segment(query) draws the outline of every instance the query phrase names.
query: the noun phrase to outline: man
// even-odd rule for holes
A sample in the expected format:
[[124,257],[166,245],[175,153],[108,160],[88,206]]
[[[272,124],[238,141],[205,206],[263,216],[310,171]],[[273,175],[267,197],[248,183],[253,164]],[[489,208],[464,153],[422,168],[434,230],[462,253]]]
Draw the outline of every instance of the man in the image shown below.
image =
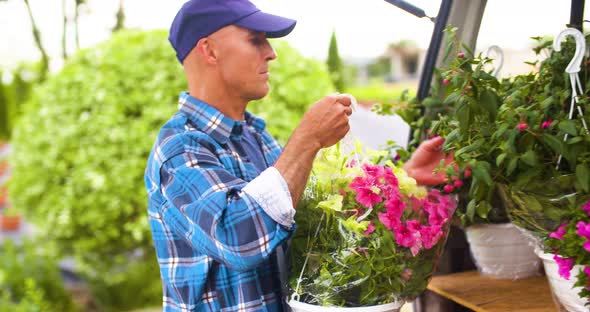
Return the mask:
[[[261,12],[247,0],[192,0],[185,3],[173,21],[169,39],[185,71],[188,83],[188,91],[180,94],[179,111],[162,127],[149,159],[145,179],[149,201],[149,218],[163,283],[163,311],[283,311],[284,295],[280,288],[285,285],[284,252],[283,247],[295,229],[293,217],[310,172],[313,160],[319,149],[335,144],[349,131],[348,116],[352,113],[350,97],[340,95],[327,96],[313,104],[305,114],[284,149],[265,131],[265,122],[245,110],[249,102],[263,97],[269,92],[268,63],[277,57],[267,38],[286,36],[295,27],[295,21]],[[430,149],[438,154],[437,145]]]

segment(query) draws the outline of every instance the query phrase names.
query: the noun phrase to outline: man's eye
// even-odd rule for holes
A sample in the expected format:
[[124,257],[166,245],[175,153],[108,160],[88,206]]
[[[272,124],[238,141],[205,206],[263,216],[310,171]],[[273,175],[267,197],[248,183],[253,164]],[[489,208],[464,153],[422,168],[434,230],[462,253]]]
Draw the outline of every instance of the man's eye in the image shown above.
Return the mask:
[[264,40],[260,38],[253,38],[249,41],[253,42],[251,43],[255,45],[260,45],[262,44]]

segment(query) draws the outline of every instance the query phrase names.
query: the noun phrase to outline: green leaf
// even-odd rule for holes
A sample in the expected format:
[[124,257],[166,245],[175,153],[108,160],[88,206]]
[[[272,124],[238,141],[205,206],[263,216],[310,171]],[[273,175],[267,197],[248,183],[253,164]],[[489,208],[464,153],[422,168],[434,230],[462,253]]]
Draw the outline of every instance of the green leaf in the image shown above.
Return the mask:
[[540,104],[542,109],[546,109],[553,104],[554,100],[554,98],[552,95],[541,102],[541,104]]
[[567,120],[559,122],[559,129],[571,135],[576,136],[578,133],[576,127],[575,122],[571,120]]
[[570,139],[568,139],[567,144],[570,145],[578,143],[583,141],[585,139],[581,136],[578,136],[574,137]]
[[499,155],[498,156],[496,159],[496,164],[499,168],[500,167],[507,155],[506,153],[503,153]]
[[473,222],[476,210],[476,201],[477,200],[473,199],[468,203],[466,210],[466,214],[470,221]]
[[476,165],[473,169],[473,173],[474,177],[480,180],[485,182],[490,187],[493,183],[492,179],[490,175],[491,166],[488,162],[482,161],[478,161]]
[[483,219],[487,219],[487,217],[489,213],[492,209],[492,207],[489,202],[485,201],[480,201],[476,207],[476,211],[478,216]]
[[343,196],[342,196],[338,194],[334,194],[336,195],[332,195],[326,200],[322,201],[317,204],[318,208],[320,208],[327,211],[333,210],[334,211],[341,211],[342,209]]
[[425,107],[429,108],[433,108],[442,106],[443,104],[443,103],[440,99],[431,97],[429,97],[425,99],[424,100],[422,103]]
[[476,150],[480,148],[481,146],[481,142],[476,142],[472,144],[464,147],[458,150],[455,154],[457,156],[464,153],[468,153]]
[[489,114],[490,116],[490,121],[492,121],[496,119],[499,101],[498,97],[496,93],[488,89],[485,89],[480,93],[479,98],[479,102]]
[[539,202],[535,196],[533,196],[522,193],[521,196],[522,199],[525,203],[527,207],[528,208],[534,211],[541,212],[543,212],[543,205]]
[[543,137],[543,141],[552,149],[558,154],[562,154],[563,152],[563,143],[554,136],[549,134],[544,134]]
[[528,165],[532,167],[534,167],[537,163],[537,158],[536,153],[532,150],[528,150],[526,153],[521,156],[521,160]]
[[462,103],[463,104],[460,104],[456,111],[457,120],[459,121],[460,127],[460,132],[465,133],[469,130],[470,126],[470,117],[471,111],[470,107],[466,104]]
[[481,71],[480,74],[480,79],[485,80],[491,81],[495,81],[498,79],[495,76],[491,75],[488,73],[484,71]]
[[518,157],[513,157],[515,158],[511,158],[508,164],[507,169],[507,175],[511,175],[514,171],[516,168],[518,164]]
[[584,191],[588,192],[590,189],[590,170],[587,165],[588,164],[578,164],[576,167],[576,177],[578,181],[582,187]]

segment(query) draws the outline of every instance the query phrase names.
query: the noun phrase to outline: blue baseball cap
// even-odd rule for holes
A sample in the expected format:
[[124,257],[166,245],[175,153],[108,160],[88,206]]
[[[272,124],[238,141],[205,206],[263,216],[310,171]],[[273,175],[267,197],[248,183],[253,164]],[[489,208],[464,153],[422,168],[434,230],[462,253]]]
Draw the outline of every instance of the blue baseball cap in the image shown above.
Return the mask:
[[276,38],[285,36],[293,30],[296,24],[295,20],[282,17],[262,12],[253,4],[247,0],[190,0],[185,3],[179,11],[174,19],[170,29],[169,40],[176,52],[176,56],[181,64],[201,38],[206,37],[224,27],[230,25],[234,25],[256,31],[265,32],[267,38]]

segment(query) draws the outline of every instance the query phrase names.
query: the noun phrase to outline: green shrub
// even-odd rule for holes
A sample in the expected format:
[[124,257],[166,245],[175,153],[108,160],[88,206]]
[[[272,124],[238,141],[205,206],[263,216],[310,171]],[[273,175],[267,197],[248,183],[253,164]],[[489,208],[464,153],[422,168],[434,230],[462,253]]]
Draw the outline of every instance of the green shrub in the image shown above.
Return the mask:
[[324,96],[335,92],[329,75],[324,64],[314,60],[302,57],[300,53],[291,47],[284,40],[283,41],[271,41],[278,55],[277,59],[270,63],[270,77],[271,90],[268,96],[261,100],[252,103],[248,106],[248,110],[265,119],[268,125],[268,131],[283,144],[285,143],[309,106]]
[[[5,140],[9,140],[11,136],[13,126],[15,125],[17,119],[20,115],[22,105],[29,99],[33,86],[39,82],[41,77],[41,63],[20,63],[15,70],[0,72],[0,141]],[[7,81],[4,80],[4,74],[11,78]]]
[[400,96],[404,90],[409,89],[410,94],[415,94],[414,88],[415,89],[414,85],[407,83],[409,84],[400,85],[395,87],[391,87],[381,83],[374,83],[364,86],[353,86],[346,88],[345,93],[351,94],[355,96],[357,100],[362,101],[376,102],[381,104],[385,104],[392,105],[399,103]]
[[[61,71],[35,90],[32,100],[27,104],[23,115],[16,127],[13,138],[14,152],[12,156],[13,174],[10,190],[14,206],[25,212],[28,219],[36,223],[43,237],[55,241],[61,254],[74,256],[81,271],[99,284],[112,285],[112,295],[120,292],[112,281],[125,279],[127,267],[136,265],[128,259],[132,250],[145,256],[132,258],[139,262],[148,261],[151,265],[151,273],[136,276],[143,279],[145,286],[127,299],[143,307],[140,292],[154,289],[148,285],[159,283],[159,275],[152,245],[147,213],[147,201],[143,179],[145,166],[151,147],[160,127],[175,111],[179,91],[186,89],[186,80],[163,31],[147,32],[121,32],[105,43],[77,54]],[[152,291],[153,304],[161,299],[161,290]]]
[[18,246],[6,240],[0,253],[0,311],[65,311],[65,312],[78,310],[64,286],[55,257],[47,248],[36,243],[27,241]]

